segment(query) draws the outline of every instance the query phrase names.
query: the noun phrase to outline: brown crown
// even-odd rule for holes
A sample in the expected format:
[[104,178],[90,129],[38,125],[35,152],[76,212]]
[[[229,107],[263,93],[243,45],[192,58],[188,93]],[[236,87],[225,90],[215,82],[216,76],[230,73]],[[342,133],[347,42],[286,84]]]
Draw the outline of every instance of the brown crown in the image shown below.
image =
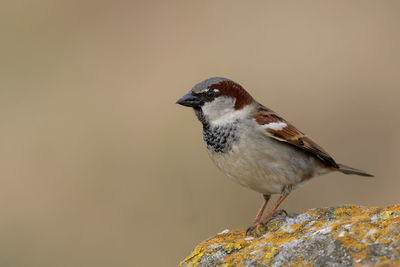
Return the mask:
[[235,110],[239,110],[252,103],[253,99],[251,95],[244,90],[242,86],[230,80],[226,80],[211,85],[210,84],[209,89],[218,89],[222,95],[230,96],[236,100],[235,103]]

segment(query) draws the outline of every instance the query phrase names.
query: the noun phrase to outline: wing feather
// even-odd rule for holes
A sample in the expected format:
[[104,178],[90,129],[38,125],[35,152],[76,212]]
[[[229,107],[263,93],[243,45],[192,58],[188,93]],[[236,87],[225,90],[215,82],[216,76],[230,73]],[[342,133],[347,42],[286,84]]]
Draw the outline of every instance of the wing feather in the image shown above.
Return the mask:
[[300,131],[294,126],[285,120],[273,111],[261,105],[260,106],[257,113],[254,117],[258,124],[265,128],[268,134],[273,138],[277,140],[282,142],[286,142],[296,147],[308,152],[312,154],[327,164],[335,168],[339,168],[338,164],[335,161],[323,148],[316,143],[310,138]]

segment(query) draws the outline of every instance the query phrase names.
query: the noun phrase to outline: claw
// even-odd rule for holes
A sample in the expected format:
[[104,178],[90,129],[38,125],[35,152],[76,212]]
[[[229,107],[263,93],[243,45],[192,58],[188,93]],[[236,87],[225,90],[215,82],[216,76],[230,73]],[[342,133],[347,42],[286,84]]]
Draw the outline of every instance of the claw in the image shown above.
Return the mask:
[[252,231],[256,228],[252,226],[251,226],[247,228],[246,231],[246,236],[251,235]]
[[288,212],[287,214],[286,210],[282,209],[278,210],[276,210],[273,215],[273,217],[283,215],[288,216]]
[[262,231],[260,232],[265,232],[267,229],[266,225],[263,223],[261,222],[256,225],[251,226],[246,229],[246,236],[251,235],[256,235],[256,236],[260,234],[258,233],[261,231],[257,231],[261,229],[258,228],[262,228],[266,230],[260,230]]

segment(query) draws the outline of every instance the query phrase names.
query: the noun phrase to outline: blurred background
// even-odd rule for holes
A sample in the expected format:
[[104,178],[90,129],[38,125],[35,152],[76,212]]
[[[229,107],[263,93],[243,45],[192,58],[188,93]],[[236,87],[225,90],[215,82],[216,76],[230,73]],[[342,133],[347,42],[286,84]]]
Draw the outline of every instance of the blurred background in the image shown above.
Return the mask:
[[375,174],[377,178],[371,179],[334,173],[316,179],[294,192],[281,206],[290,212],[300,212],[311,208],[348,204],[381,206],[399,203],[400,97],[400,1],[395,1],[160,1],[105,1],[30,0],[2,2],[0,15],[0,266],[173,266],[190,253],[197,243],[225,229],[247,229],[262,201],[262,196],[233,183],[220,172],[209,159],[201,139],[201,126],[191,110],[174,103],[199,81],[212,76],[228,77],[242,84],[257,100],[276,111],[312,137],[339,161]]

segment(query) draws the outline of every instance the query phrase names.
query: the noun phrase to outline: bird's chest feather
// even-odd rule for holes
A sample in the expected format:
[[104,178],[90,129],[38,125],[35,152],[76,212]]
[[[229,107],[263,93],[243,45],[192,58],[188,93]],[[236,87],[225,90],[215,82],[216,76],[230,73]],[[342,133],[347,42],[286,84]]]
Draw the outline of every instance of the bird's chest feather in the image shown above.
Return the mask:
[[280,193],[282,186],[287,185],[295,184],[313,177],[314,173],[319,167],[318,161],[303,151],[294,150],[290,145],[275,140],[259,133],[250,126],[245,127],[238,124],[227,124],[216,127],[203,129],[203,139],[206,144],[209,155],[213,161],[226,175],[242,185],[262,193]]
[[203,127],[203,139],[206,145],[208,150],[217,153],[225,153],[229,152],[232,148],[232,144],[239,142],[238,127],[237,123],[233,122],[231,123],[222,125],[214,126],[207,126]]

